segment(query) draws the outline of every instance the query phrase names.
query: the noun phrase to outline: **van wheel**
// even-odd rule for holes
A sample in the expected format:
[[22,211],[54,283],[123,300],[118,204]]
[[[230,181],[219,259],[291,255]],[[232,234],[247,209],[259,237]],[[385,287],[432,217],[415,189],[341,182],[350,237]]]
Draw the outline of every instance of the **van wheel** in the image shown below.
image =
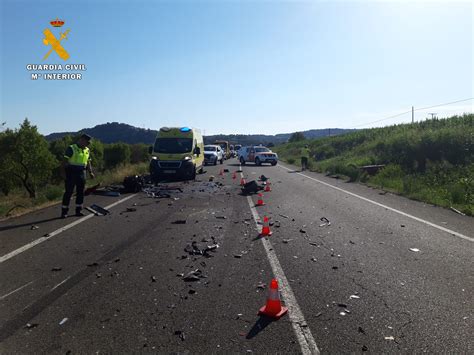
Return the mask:
[[240,163],[243,165],[245,165],[245,161],[243,157],[240,158]]
[[262,165],[261,164],[260,159],[258,158],[255,159],[255,164],[258,166]]

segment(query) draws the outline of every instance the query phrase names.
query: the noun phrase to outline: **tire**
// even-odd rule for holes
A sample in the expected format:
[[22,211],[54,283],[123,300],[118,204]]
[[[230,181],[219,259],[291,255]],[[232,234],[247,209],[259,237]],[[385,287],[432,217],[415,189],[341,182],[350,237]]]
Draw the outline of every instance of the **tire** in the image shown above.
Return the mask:
[[277,162],[272,162],[271,164],[272,166],[276,166],[277,164]]
[[245,165],[245,159],[242,157],[240,157],[240,161],[241,165]]
[[217,163],[218,159],[216,158],[213,164],[214,166],[218,164]]
[[[223,164],[224,160],[225,159],[221,159],[220,162],[220,164]],[[216,164],[217,164],[217,163],[216,162]]]
[[255,160],[255,164],[258,166],[262,165],[261,164],[261,162],[259,158],[256,158]]
[[191,180],[195,180],[196,178],[196,167],[194,166],[193,172],[191,176]]

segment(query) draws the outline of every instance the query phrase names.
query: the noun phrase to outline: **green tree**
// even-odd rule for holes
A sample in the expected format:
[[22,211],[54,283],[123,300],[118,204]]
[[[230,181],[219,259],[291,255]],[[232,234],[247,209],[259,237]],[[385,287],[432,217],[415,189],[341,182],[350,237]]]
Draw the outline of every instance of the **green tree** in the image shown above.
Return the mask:
[[130,162],[133,164],[147,161],[150,157],[148,150],[149,145],[143,144],[132,144],[134,145],[130,145],[131,153]]
[[130,163],[131,150],[129,145],[124,143],[116,143],[112,144],[104,145],[104,162],[106,168],[112,168],[118,165],[123,164]]
[[295,132],[290,136],[289,141],[290,143],[295,142],[302,141],[306,139],[303,133],[301,132]]
[[48,149],[48,144],[44,137],[38,133],[36,126],[32,126],[27,118],[25,119],[18,130],[8,130],[2,135],[0,151],[2,151],[1,165],[5,167],[0,170],[2,176],[2,180],[11,179],[18,181],[25,189],[31,198],[36,198],[37,187],[46,184],[51,176],[53,167],[57,164],[54,157]]

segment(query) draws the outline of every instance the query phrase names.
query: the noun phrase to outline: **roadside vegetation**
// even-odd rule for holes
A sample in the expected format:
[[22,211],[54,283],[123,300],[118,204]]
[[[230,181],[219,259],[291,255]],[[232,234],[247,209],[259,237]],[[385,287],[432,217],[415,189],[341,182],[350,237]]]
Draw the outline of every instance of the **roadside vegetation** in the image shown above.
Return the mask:
[[[59,202],[64,191],[64,184],[60,174],[59,167],[67,147],[77,141],[78,136],[68,135],[49,143],[26,118],[19,129],[0,131],[0,218],[21,213]],[[121,183],[125,176],[145,173],[148,168],[148,146],[144,144],[129,144],[121,143],[105,144],[93,138],[90,148],[93,168],[96,175],[96,179],[87,178],[87,187],[100,183],[104,185]]]
[[[301,136],[293,137],[292,142],[280,145],[274,148],[282,160],[299,166],[301,148],[307,143],[311,152],[309,163],[310,170],[333,176],[345,177],[350,182],[358,181],[418,200],[444,207],[452,207],[470,216],[474,216],[474,113],[442,119],[433,119],[411,124],[403,124],[380,128],[366,129],[344,135],[312,140],[308,140]],[[363,165],[386,165],[372,176],[360,169]]]

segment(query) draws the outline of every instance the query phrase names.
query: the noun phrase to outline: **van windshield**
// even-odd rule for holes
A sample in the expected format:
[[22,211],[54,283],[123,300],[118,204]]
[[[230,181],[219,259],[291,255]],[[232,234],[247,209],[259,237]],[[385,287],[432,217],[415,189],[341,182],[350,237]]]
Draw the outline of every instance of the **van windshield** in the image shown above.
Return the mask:
[[154,152],[161,153],[177,154],[191,152],[192,150],[192,144],[193,142],[191,138],[157,138],[155,142],[154,148]]

